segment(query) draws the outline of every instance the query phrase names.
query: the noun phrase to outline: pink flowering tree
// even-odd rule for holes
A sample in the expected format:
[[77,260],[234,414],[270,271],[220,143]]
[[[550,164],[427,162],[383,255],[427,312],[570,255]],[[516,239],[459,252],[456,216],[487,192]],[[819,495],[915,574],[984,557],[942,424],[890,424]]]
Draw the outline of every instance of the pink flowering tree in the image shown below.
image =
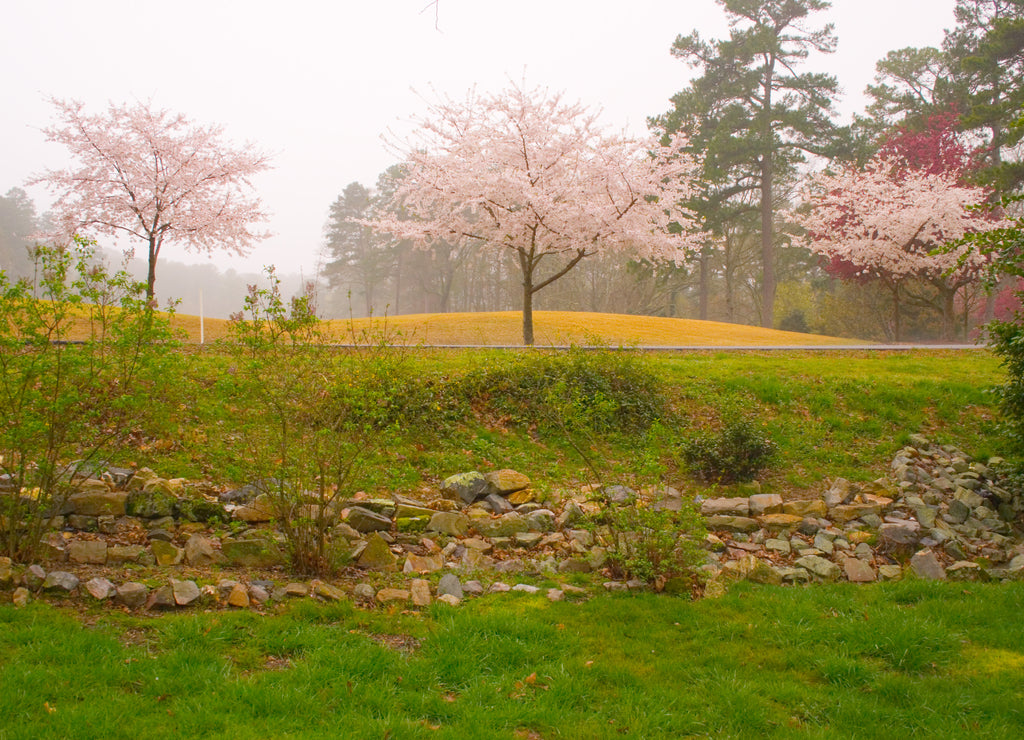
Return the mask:
[[846,280],[881,281],[891,290],[894,303],[894,339],[900,341],[900,302],[910,281],[923,281],[933,287],[938,295],[945,339],[953,338],[955,298],[960,289],[978,280],[987,260],[982,254],[951,246],[967,234],[989,230],[999,225],[987,213],[970,209],[986,202],[987,190],[961,183],[957,172],[934,173],[908,168],[903,160],[878,156],[860,170],[848,168],[838,173],[820,173],[810,180],[804,211],[795,218],[806,231],[805,246],[824,257],[831,272]]
[[462,103],[446,99],[432,105],[410,138],[393,144],[407,163],[407,173],[395,196],[412,219],[382,218],[369,222],[375,229],[413,240],[421,248],[441,240],[453,245],[471,239],[488,249],[513,255],[522,276],[523,342],[534,344],[532,312],[535,294],[561,278],[587,257],[601,252],[622,251],[656,261],[683,263],[700,244],[686,229],[691,216],[678,205],[691,195],[695,164],[676,139],[666,145],[608,132],[597,123],[597,113],[542,89],[525,90],[515,85],[498,94],[469,96]]
[[157,261],[164,244],[179,244],[188,250],[203,252],[222,250],[244,255],[264,234],[253,227],[268,218],[252,188],[251,177],[269,168],[268,157],[248,145],[236,149],[223,141],[221,127],[196,125],[183,117],[139,103],[134,105],[111,105],[105,114],[86,115],[82,103],[53,99],[58,123],[43,130],[47,140],[66,146],[76,164],[68,169],[49,170],[33,178],[29,184],[44,183],[59,196],[54,206],[57,230],[46,237],[67,240],[75,233],[125,235],[145,242],[148,252],[147,296],[153,300]]

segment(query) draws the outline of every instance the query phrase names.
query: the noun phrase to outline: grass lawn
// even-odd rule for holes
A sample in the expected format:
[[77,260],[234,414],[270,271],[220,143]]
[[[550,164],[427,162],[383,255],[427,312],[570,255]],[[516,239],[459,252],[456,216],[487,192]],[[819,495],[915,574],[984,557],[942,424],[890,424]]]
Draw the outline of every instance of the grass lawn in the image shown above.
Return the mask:
[[135,617],[103,610],[78,614],[35,603],[22,611],[0,606],[0,738],[255,738],[278,737],[441,738],[920,737],[1010,738],[1024,736],[1024,651],[1020,633],[1024,586],[909,582],[869,586],[839,585],[781,589],[740,584],[723,599],[697,602],[664,596],[602,596],[583,603],[550,603],[540,595],[508,594],[481,597],[454,609],[437,604],[422,615],[303,603],[286,606],[272,616],[247,612]]
[[[998,362],[987,350],[967,351],[726,353],[713,351],[633,357],[642,372],[656,378],[667,403],[659,423],[646,433],[617,433],[615,428],[581,440],[608,478],[704,491],[679,464],[679,441],[740,416],[750,416],[779,447],[778,459],[761,480],[766,490],[788,496],[819,492],[824,480],[840,476],[865,482],[887,473],[890,460],[911,433],[921,433],[943,444],[954,444],[978,458],[1003,453],[996,423],[995,400],[989,389],[1003,381]],[[515,408],[499,398],[506,378],[515,378],[521,366],[546,355],[540,350],[462,350],[454,351],[410,351],[404,365],[411,387],[422,389],[417,418],[407,415],[397,437],[367,457],[355,488],[383,494],[433,489],[446,476],[467,470],[519,469],[544,488],[590,482],[592,474],[559,431],[536,426],[528,417],[532,410]],[[153,419],[138,431],[132,457],[120,463],[148,465],[165,477],[208,478],[217,483],[244,483],[233,441],[240,432],[245,401],[236,394],[233,361],[218,348],[190,349],[178,373],[154,394]],[[483,389],[465,381],[473,376],[491,378]]]

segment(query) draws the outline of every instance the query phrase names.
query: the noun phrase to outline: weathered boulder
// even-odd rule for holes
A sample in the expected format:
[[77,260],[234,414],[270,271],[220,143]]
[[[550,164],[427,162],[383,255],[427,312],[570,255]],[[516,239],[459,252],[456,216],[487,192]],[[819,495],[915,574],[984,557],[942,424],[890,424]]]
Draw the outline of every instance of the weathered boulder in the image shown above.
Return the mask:
[[276,542],[263,538],[251,537],[238,539],[224,539],[221,544],[221,553],[226,562],[231,565],[249,567],[271,567],[282,564],[284,560],[284,555]]
[[391,519],[361,506],[353,506],[348,511],[348,515],[345,520],[346,523],[358,532],[365,533],[390,530],[392,524]]
[[75,540],[68,543],[67,548],[68,559],[73,563],[82,564],[104,565],[107,560],[108,545],[104,540]]
[[103,515],[122,516],[126,514],[126,503],[128,495],[126,492],[116,492],[105,488],[97,491],[85,491],[72,494],[67,501],[68,513],[83,516],[94,517]]
[[185,559],[188,564],[195,566],[205,566],[224,561],[224,557],[218,549],[214,546],[214,542],[210,539],[200,534],[192,534],[185,545]]
[[488,484],[485,476],[477,471],[471,471],[453,475],[445,479],[441,486],[441,494],[445,499],[461,501],[466,504],[472,504],[476,499],[488,495]]
[[366,544],[358,558],[357,565],[366,569],[392,572],[397,570],[397,558],[391,551],[389,545],[376,531],[367,540]]
[[531,484],[530,478],[523,474],[511,469],[503,469],[488,473],[484,476],[487,487],[486,492],[506,496],[516,492],[529,488]]
[[457,537],[463,537],[468,533],[469,527],[469,519],[466,515],[459,512],[437,512],[431,518],[426,530]]

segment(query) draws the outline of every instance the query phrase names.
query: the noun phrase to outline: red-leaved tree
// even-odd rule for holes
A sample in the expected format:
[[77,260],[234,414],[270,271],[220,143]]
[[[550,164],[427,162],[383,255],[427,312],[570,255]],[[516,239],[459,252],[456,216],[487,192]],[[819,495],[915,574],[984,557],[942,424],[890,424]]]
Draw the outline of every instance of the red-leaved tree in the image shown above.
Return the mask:
[[66,146],[76,163],[72,168],[46,171],[30,180],[30,184],[44,183],[59,196],[55,204],[57,231],[45,237],[68,240],[72,234],[89,232],[116,236],[125,234],[146,242],[148,253],[148,298],[153,300],[158,258],[164,244],[177,243],[189,250],[204,252],[222,250],[244,255],[255,241],[267,235],[252,228],[268,218],[252,188],[251,177],[269,168],[269,158],[250,145],[235,148],[223,142],[221,127],[196,125],[185,118],[144,104],[110,106],[104,115],[86,115],[80,102],[51,99],[57,113],[57,124],[43,130],[47,140]]
[[417,120],[418,126],[411,139],[394,144],[406,161],[407,173],[394,196],[413,219],[384,218],[369,222],[374,228],[426,246],[435,240],[477,240],[486,248],[514,255],[522,275],[523,342],[534,344],[532,313],[534,295],[569,272],[585,257],[607,251],[626,251],[648,259],[682,263],[700,244],[686,229],[690,217],[678,204],[690,196],[696,165],[677,140],[668,145],[609,133],[597,124],[596,114],[581,104],[563,101],[562,95],[514,86],[498,94],[469,95],[463,103],[446,99],[431,106],[428,115]]
[[986,202],[986,190],[961,183],[958,173],[941,172],[936,174],[908,167],[906,161],[877,156],[862,170],[848,168],[836,174],[823,172],[810,180],[806,199],[807,209],[795,217],[806,231],[805,246],[824,257],[833,273],[847,280],[880,280],[891,290],[894,303],[894,339],[900,341],[900,302],[909,280],[925,281],[937,291],[945,339],[953,338],[955,298],[958,290],[978,279],[987,259],[976,251],[948,247],[967,234],[992,229],[999,225],[988,213],[971,209]]

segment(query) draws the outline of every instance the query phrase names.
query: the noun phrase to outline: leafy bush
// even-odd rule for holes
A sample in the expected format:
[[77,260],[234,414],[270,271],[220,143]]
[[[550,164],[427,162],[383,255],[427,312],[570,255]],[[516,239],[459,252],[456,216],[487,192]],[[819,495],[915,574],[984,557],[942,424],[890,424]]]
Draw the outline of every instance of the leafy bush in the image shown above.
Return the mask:
[[168,317],[154,313],[146,298],[145,284],[134,281],[124,269],[113,272],[95,258],[94,244],[78,238],[71,249],[40,247],[36,249],[33,277],[12,284],[0,270],[0,526],[0,551],[15,559],[31,559],[36,553],[41,533],[52,515],[60,510],[78,475],[90,470],[106,456],[117,452],[137,421],[149,413],[152,388],[174,356],[165,351],[171,340]]
[[748,419],[729,420],[718,433],[703,434],[682,443],[682,456],[687,466],[697,477],[706,482],[726,484],[751,481],[766,468],[777,452],[777,447],[763,432]]
[[1000,357],[1006,370],[1006,381],[994,391],[999,400],[1006,437],[1012,444],[1017,454],[1024,453],[1024,325],[1017,322],[997,322],[988,325],[991,346],[996,354]]
[[642,431],[663,417],[666,404],[662,383],[642,355],[625,351],[591,351],[573,347],[567,352],[552,353],[540,352],[507,356],[503,363],[471,371],[462,380],[462,395],[472,403],[516,424],[536,424],[541,427],[560,428],[567,421],[574,430],[602,433]]
[[681,511],[674,512],[646,507],[639,502],[617,504],[605,501],[602,513],[596,518],[596,523],[607,527],[610,534],[608,541],[608,561],[614,576],[637,579],[645,582],[662,584],[669,579],[677,577],[696,577],[697,570],[704,561],[704,553],[701,545],[706,535],[704,520],[692,502],[685,502]]
[[284,301],[274,269],[268,269],[269,287],[251,286],[242,312],[233,316],[231,348],[239,367],[239,394],[254,401],[241,421],[241,467],[251,481],[264,481],[279,529],[284,534],[292,567],[299,573],[322,575],[332,573],[347,555],[347,545],[333,536],[344,503],[365,460],[388,447],[402,427],[424,422],[431,413],[440,409],[435,386],[418,373],[403,345],[393,343],[387,332],[352,335],[353,346],[343,350],[330,347],[322,322],[316,317],[311,294]]

